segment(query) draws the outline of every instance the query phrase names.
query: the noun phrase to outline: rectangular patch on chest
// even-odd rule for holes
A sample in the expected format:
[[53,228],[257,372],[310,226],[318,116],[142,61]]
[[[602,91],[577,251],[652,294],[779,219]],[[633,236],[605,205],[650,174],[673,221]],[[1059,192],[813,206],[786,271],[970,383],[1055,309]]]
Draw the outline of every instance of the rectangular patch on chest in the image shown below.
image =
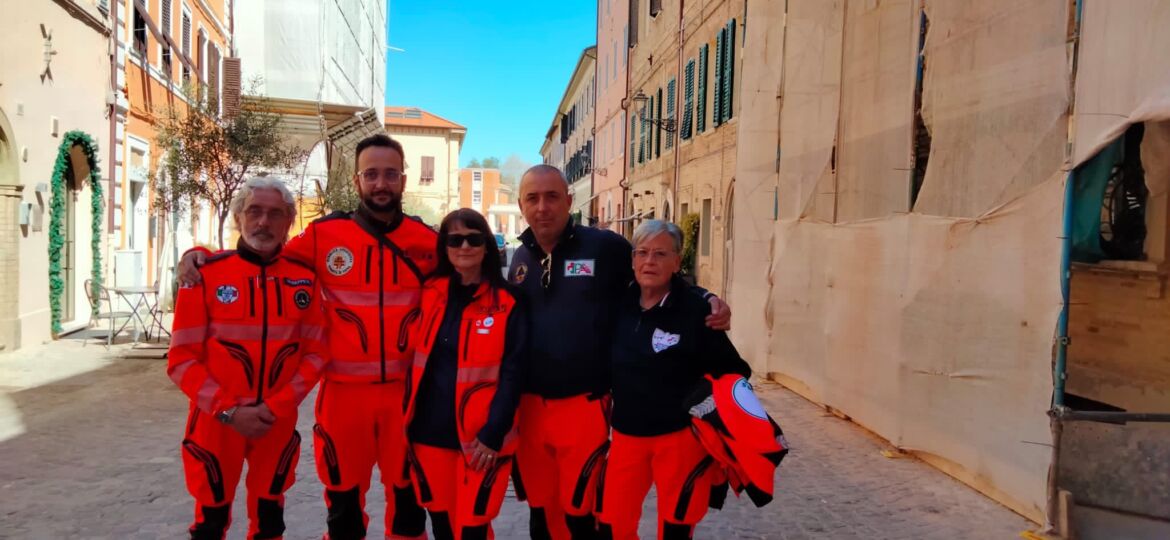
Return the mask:
[[577,260],[566,260],[564,277],[595,277],[595,259],[579,259]]

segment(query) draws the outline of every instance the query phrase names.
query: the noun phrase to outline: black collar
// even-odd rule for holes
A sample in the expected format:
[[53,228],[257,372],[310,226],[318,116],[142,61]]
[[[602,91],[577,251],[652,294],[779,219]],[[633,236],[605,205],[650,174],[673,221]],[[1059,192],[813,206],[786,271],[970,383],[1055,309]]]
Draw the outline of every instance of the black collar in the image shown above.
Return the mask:
[[276,252],[272,256],[267,259],[264,258],[247,244],[241,234],[237,244],[236,253],[243,259],[248,262],[261,267],[267,266],[275,262],[279,257],[283,243],[278,247]]
[[385,221],[375,216],[363,201],[354,213],[354,220],[360,220],[366,224],[368,228],[383,234],[387,234],[394,231],[403,222],[403,213],[400,211],[393,212],[390,221]]
[[[530,250],[541,255],[547,255],[540,246],[536,239],[531,227],[530,227],[521,234],[519,238],[524,245]],[[576,237],[576,227],[571,216],[560,236],[554,249],[554,251],[561,248]]]

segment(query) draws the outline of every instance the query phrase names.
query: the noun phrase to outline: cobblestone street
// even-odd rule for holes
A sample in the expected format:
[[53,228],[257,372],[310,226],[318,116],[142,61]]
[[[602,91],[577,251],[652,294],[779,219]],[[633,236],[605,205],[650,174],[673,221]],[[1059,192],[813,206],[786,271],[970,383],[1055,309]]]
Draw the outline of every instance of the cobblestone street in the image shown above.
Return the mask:
[[[54,539],[59,538],[152,539],[183,537],[192,509],[180,471],[179,444],[187,400],[166,377],[158,351],[135,356],[124,344],[107,353],[103,347],[65,340],[44,346],[31,346],[0,358],[0,460],[0,538]],[[765,382],[758,386],[765,404],[785,430],[793,451],[779,469],[776,501],[759,510],[747,500],[731,500],[723,511],[711,513],[698,530],[697,538],[838,539],[919,538],[1014,538],[1035,525],[913,458],[890,459],[880,453],[887,446],[857,426],[837,418],[779,386]],[[287,500],[288,539],[318,538],[323,530],[324,510],[312,464],[311,437],[306,437],[298,470],[298,480]],[[527,510],[510,497],[495,525],[498,539],[526,538]],[[367,506],[371,511],[371,538],[380,538],[382,495],[373,489]],[[649,500],[642,524],[642,537],[653,538],[653,500]],[[240,497],[231,538],[243,538],[244,511]],[[301,434],[311,434],[312,415],[308,405],[302,407]]]

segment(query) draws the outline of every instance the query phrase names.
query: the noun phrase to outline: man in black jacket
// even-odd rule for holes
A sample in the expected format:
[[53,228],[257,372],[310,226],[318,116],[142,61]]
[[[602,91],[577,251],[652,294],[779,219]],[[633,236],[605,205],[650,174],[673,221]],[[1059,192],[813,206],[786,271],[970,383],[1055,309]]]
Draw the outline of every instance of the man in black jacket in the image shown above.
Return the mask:
[[[521,177],[518,204],[530,228],[521,235],[522,245],[516,250],[509,271],[509,280],[525,292],[530,307],[530,362],[521,400],[519,415],[520,446],[517,455],[515,483],[518,495],[526,497],[531,510],[530,531],[532,539],[592,539],[596,530],[593,504],[609,443],[608,424],[610,348],[616,309],[633,277],[631,247],[626,239],[610,231],[575,225],[570,220],[572,201],[564,175],[553,166],[536,165]],[[724,301],[695,287],[691,292],[707,297],[713,309],[706,324],[722,331],[730,327],[730,310]]]

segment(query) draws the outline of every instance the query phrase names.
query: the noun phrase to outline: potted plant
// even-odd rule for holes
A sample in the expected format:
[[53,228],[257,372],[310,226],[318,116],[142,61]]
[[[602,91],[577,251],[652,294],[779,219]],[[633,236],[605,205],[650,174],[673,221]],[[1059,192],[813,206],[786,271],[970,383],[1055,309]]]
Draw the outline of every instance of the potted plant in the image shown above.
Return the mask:
[[696,270],[695,266],[696,260],[697,245],[700,229],[700,216],[695,213],[689,213],[681,218],[680,227],[683,233],[683,243],[681,257],[681,264],[680,275],[684,280],[693,285],[696,283]]

